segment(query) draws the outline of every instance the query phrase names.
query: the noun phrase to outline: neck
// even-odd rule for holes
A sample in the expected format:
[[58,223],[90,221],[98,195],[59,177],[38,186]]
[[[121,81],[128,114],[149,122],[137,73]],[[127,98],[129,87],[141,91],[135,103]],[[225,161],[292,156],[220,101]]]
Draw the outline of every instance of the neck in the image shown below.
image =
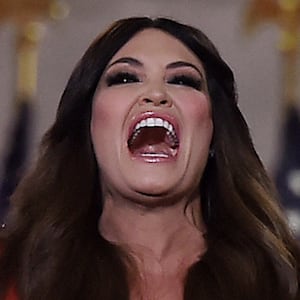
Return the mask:
[[[195,198],[185,210],[185,202],[182,201],[166,207],[149,208],[131,203],[127,205],[126,202],[108,196],[105,198],[103,211],[99,225],[99,229],[104,238],[116,244],[126,247],[140,258],[144,264],[148,264],[150,269],[154,270],[154,264],[159,265],[159,269],[169,265],[175,267],[176,263],[181,264],[187,257],[194,262],[198,257],[204,253],[206,247],[203,235],[205,231],[205,227],[203,223],[200,219],[201,213],[200,200]],[[197,217],[197,223],[194,222]]]

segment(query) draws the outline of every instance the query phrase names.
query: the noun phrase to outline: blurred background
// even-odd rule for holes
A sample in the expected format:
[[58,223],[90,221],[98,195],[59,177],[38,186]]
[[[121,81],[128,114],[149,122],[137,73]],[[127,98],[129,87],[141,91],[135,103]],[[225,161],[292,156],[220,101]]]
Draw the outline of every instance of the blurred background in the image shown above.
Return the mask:
[[41,136],[54,120],[56,108],[71,71],[91,41],[115,19],[132,16],[166,16],[196,26],[205,32],[217,46],[222,56],[232,68],[236,77],[240,107],[249,125],[255,146],[269,173],[277,182],[282,194],[283,202],[292,226],[300,235],[300,126],[299,121],[300,99],[300,68],[299,57],[300,1],[294,0],[148,0],[107,1],[101,0],[71,0],[67,1],[45,0],[0,0],[0,214],[3,221],[8,203],[7,199],[25,168],[34,159]]

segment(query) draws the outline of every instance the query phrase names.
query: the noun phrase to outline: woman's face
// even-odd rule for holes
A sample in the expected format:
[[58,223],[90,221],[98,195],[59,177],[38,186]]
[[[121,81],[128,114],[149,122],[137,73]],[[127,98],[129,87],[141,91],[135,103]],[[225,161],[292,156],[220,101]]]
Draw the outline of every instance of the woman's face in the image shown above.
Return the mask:
[[140,32],[133,37],[116,53],[108,64],[100,80],[94,98],[91,125],[91,135],[98,164],[101,171],[101,181],[105,192],[113,196],[121,196],[137,202],[152,205],[159,201],[181,198],[196,190],[202,175],[207,160],[213,129],[210,101],[207,89],[206,78],[203,66],[197,57],[184,45],[180,41],[168,34],[156,29],[147,29]]

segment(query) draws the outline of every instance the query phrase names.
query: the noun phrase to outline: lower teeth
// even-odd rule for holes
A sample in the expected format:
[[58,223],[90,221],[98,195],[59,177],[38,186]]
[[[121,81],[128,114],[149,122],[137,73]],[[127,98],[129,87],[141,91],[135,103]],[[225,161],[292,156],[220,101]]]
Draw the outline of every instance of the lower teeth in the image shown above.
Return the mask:
[[167,158],[170,156],[164,153],[145,153],[140,156],[147,157],[154,157]]

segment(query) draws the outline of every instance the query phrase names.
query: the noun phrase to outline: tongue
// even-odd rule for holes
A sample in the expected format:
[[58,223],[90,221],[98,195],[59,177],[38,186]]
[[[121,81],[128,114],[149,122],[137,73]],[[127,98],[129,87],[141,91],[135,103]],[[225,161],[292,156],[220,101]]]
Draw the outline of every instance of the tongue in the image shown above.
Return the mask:
[[172,147],[170,139],[167,135],[165,128],[155,127],[153,128],[143,128],[135,139],[130,144],[129,148],[132,154],[138,156],[147,156],[145,155],[154,156],[167,157],[171,157],[175,156],[176,152],[176,147]]
[[169,157],[173,157],[175,154],[175,150],[169,147],[170,146],[163,142],[155,144],[147,144],[140,147],[136,149],[132,152],[133,155],[140,156],[145,156],[149,155],[150,156]]

